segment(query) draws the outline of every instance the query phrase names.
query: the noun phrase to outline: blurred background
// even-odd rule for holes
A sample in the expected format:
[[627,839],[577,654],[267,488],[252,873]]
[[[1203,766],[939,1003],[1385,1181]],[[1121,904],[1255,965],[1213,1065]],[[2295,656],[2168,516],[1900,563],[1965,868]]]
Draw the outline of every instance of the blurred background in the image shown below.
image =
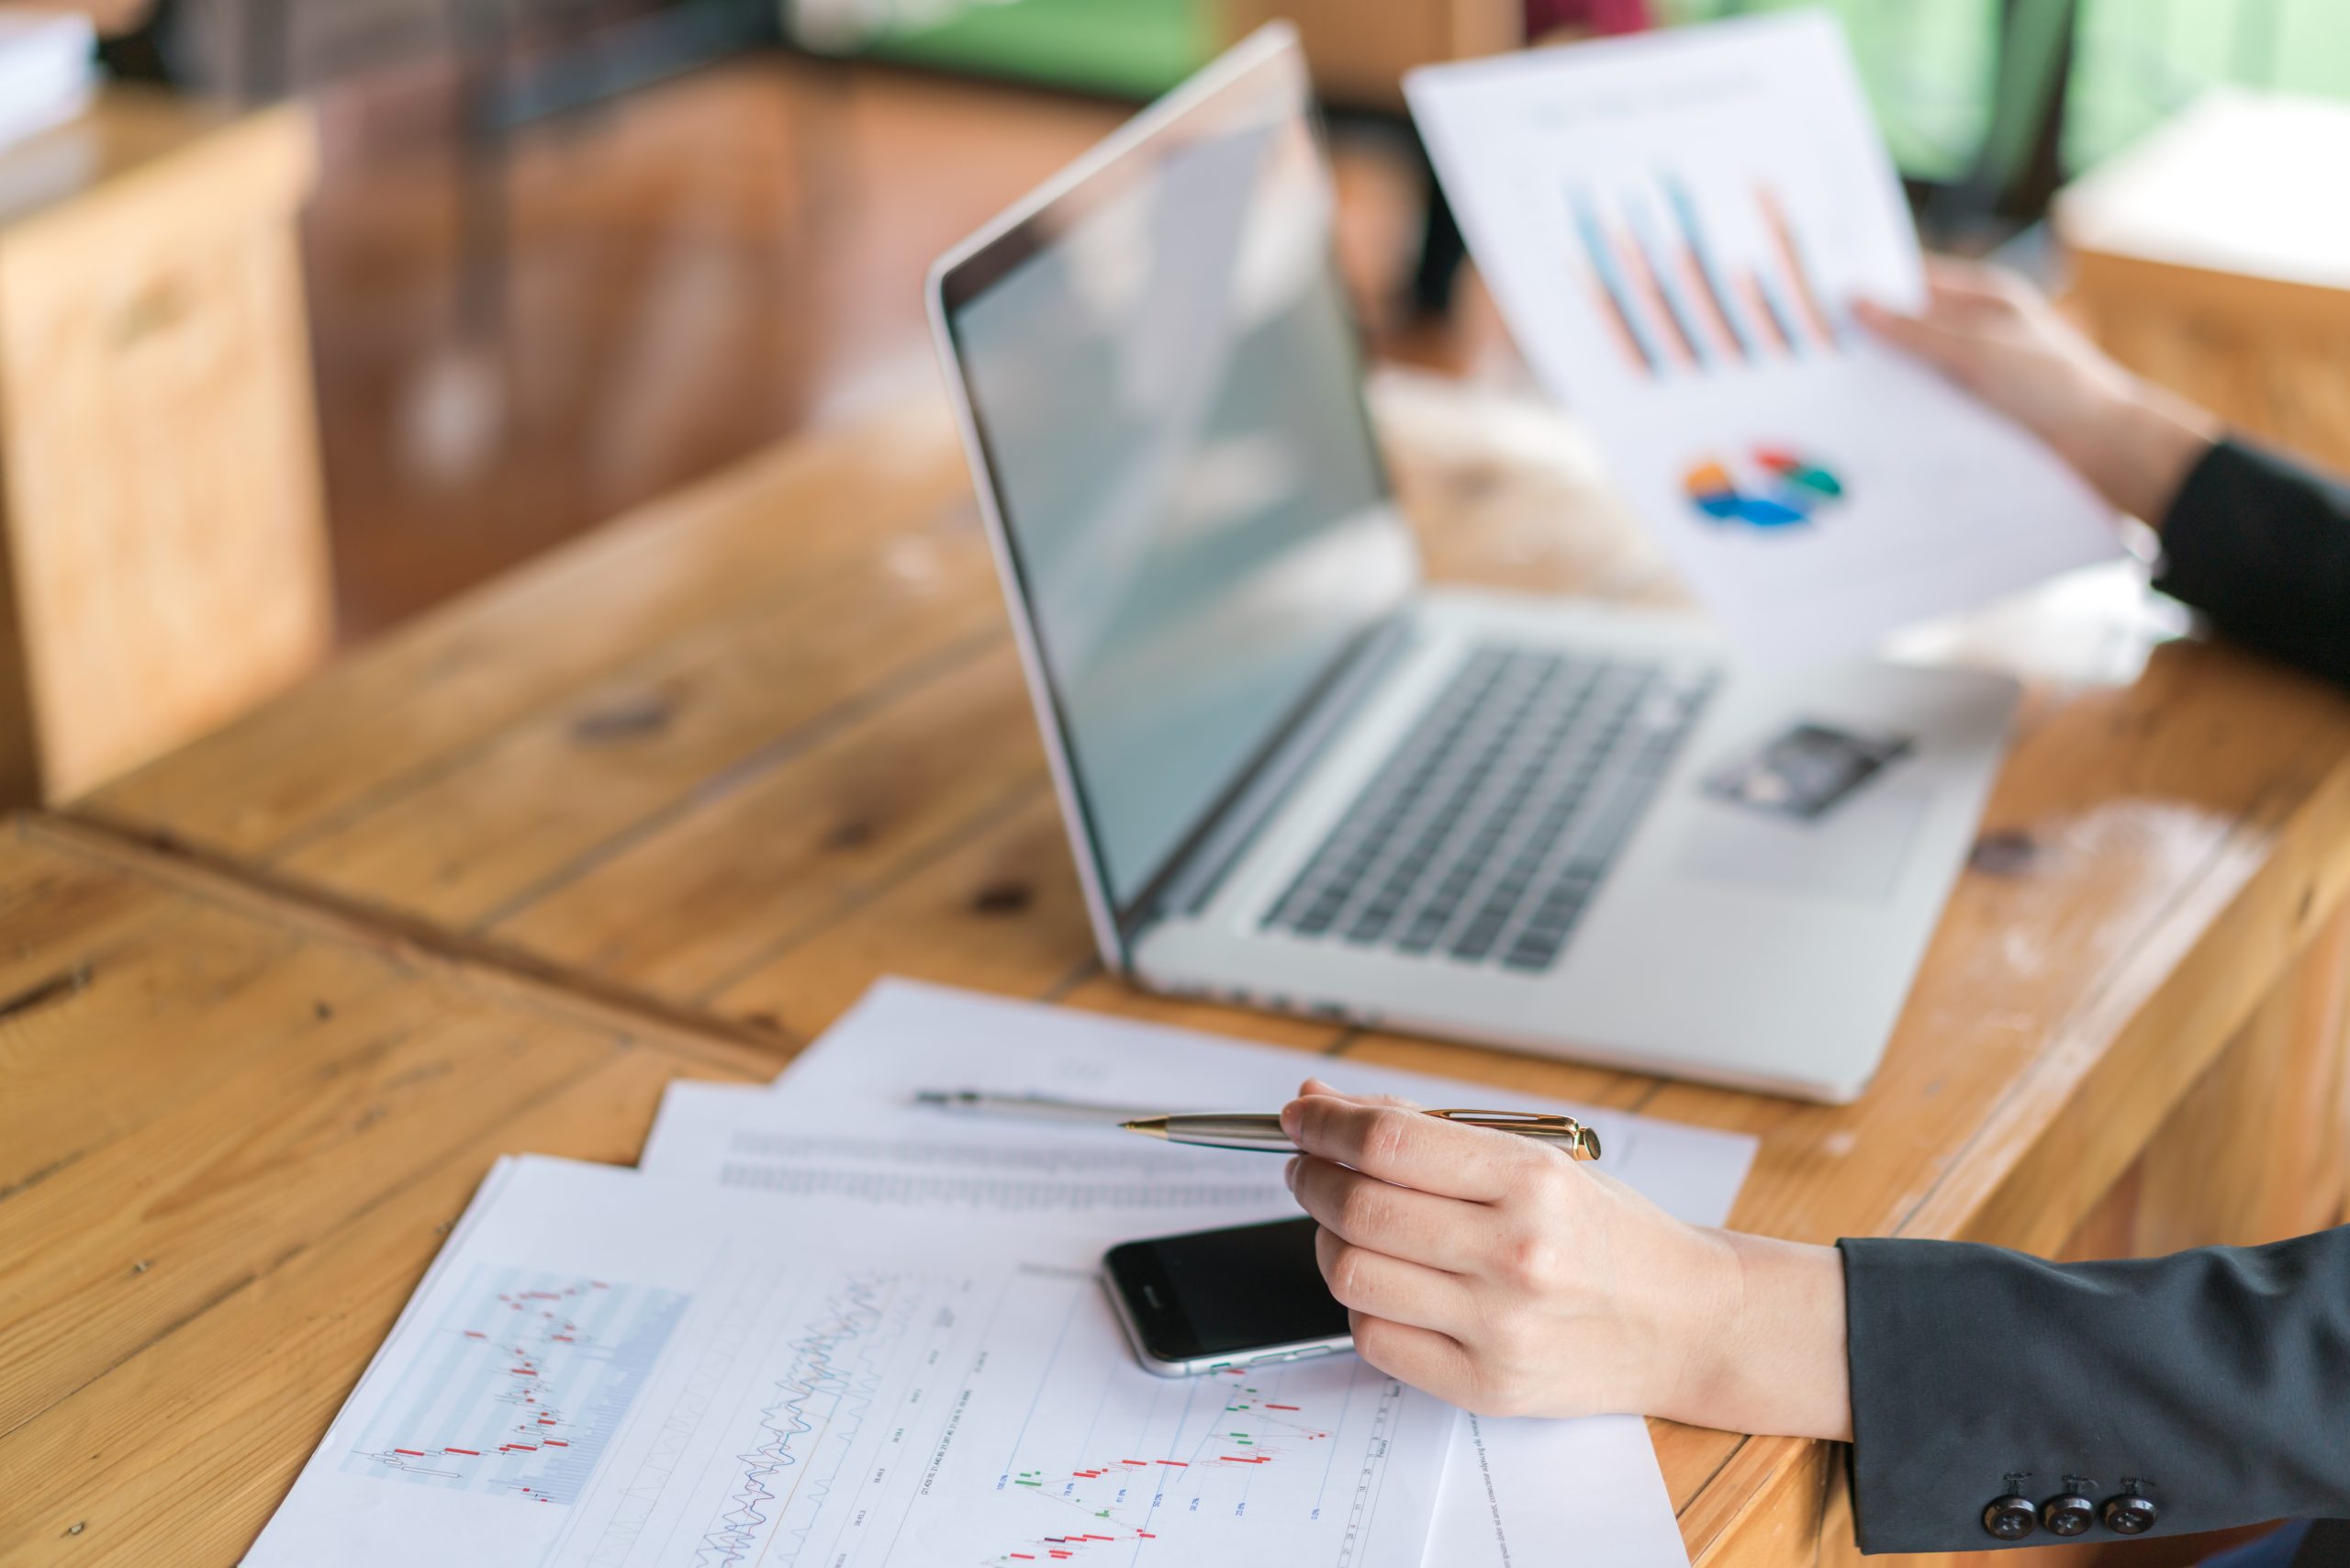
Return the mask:
[[[287,175],[302,315],[284,330],[305,362],[332,618],[288,633],[289,644],[364,641],[468,586],[778,438],[934,386],[919,282],[932,256],[1247,30],[1276,14],[1299,21],[1328,111],[1341,181],[1343,259],[1376,354],[1451,374],[1509,382],[1523,375],[1460,252],[1401,106],[1398,76],[1415,63],[1590,34],[1681,26],[1769,6],[1763,0],[80,0],[106,73],[82,164],[56,167],[57,129],[0,151],[0,218],[90,190],[196,134],[143,108],[160,93],[222,125],[292,103],[317,162]],[[2225,87],[2303,105],[2350,101],[2350,7],[2336,0],[1840,0],[1839,11],[1929,239],[1947,248],[2036,259],[2052,202],[2066,185]],[[187,306],[135,297],[117,342]],[[263,177],[223,164],[204,187],[224,206]],[[2331,153],[2321,139],[2285,160],[2322,185]]]

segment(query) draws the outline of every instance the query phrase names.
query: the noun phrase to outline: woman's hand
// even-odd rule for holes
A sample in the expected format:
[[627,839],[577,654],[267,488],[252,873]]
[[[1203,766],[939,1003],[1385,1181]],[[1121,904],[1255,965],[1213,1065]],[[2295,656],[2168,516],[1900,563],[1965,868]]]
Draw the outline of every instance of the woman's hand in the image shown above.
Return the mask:
[[2159,527],[2188,471],[2219,435],[2216,420],[2202,410],[2138,378],[2107,357],[2022,278],[2003,269],[1934,257],[1928,264],[1928,302],[1922,314],[1909,318],[1864,302],[1854,308],[1857,319],[1877,336],[1929,363],[1962,386],[2039,435],[2118,509]]
[[1681,1224],[1617,1181],[1534,1140],[1430,1118],[1402,1102],[1345,1096],[1311,1079],[1281,1114],[1284,1129],[1304,1152],[1289,1168],[1292,1192],[1317,1223],[1321,1271],[1350,1316],[1359,1353],[1380,1369],[1472,1411],[1498,1415],[1651,1414],[1740,1430],[1839,1438],[1850,1436],[1841,1256],[1832,1249],[1798,1247]]

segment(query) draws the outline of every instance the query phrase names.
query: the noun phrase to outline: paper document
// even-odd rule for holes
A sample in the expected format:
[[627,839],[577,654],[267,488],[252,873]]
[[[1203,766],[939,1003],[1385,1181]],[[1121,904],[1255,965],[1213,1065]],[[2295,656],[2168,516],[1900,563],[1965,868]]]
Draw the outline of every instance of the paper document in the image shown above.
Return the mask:
[[1277,1111],[1313,1073],[1348,1092],[1401,1095],[1428,1106],[1564,1111],[1595,1126],[1606,1150],[1602,1169],[1691,1223],[1721,1223],[1756,1148],[1754,1138],[1567,1103],[1533,1103],[1517,1092],[1360,1062],[1240,1043],[1192,1031],[886,978],[767,1089],[681,1080],[669,1088],[639,1163],[650,1173],[800,1195],[843,1196],[890,1206],[1094,1213],[1105,1245],[1137,1235],[1294,1215],[1278,1157],[1171,1145],[1117,1129],[953,1113],[913,1103],[917,1090],[974,1088],[1161,1110]]
[[[1069,1268],[1092,1267],[1110,1245],[1136,1237],[1295,1215],[1275,1156],[1170,1146],[1107,1127],[970,1116],[912,1104],[916,1090],[971,1088],[1170,1109],[1273,1109],[1312,1071],[1350,1091],[1403,1094],[1427,1105],[1570,1111],[1600,1130],[1606,1169],[1687,1221],[1723,1221],[1754,1154],[1755,1139],[1576,1105],[1537,1104],[1508,1090],[1217,1039],[1202,1034],[892,980],[880,982],[769,1089],[680,1081],[670,1087],[642,1159],[647,1172],[726,1188],[889,1215],[888,1225],[1038,1226]],[[1577,1560],[1625,1568],[1686,1564],[1686,1556],[1643,1422],[1629,1417],[1574,1422],[1464,1418],[1455,1431],[1426,1560],[1432,1568],[1485,1568],[1553,1558],[1561,1541],[1575,1541]]]
[[1407,1568],[1419,1562],[1455,1413],[1349,1356],[1203,1379],[1162,1380],[1134,1363],[1092,1269],[1028,1260],[1007,1232],[954,1246],[856,1231],[832,1204],[792,1204],[575,1162],[528,1158],[508,1164],[450,1245],[251,1554],[252,1565],[511,1565],[931,1564],[1248,1562]]
[[1621,487],[1704,601],[1756,659],[1783,664],[1864,648],[1904,623],[1947,613],[2121,552],[2109,509],[2028,432],[1859,330],[1848,309],[1860,297],[1907,309],[1922,300],[1921,258],[1895,172],[1869,112],[1838,24],[1824,12],[1798,11],[1417,70],[1405,82],[1411,108],[1475,258],[1535,373],[1593,433]]

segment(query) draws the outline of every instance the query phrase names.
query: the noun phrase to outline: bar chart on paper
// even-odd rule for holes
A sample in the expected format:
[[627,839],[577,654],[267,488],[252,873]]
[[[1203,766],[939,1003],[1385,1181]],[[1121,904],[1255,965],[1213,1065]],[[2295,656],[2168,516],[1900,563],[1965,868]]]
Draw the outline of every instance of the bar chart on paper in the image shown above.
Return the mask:
[[1812,244],[1798,233],[1784,199],[1767,178],[1740,181],[1730,193],[1701,202],[1686,174],[1666,169],[1649,179],[1571,183],[1561,194],[1576,243],[1565,268],[1587,292],[1595,312],[1608,327],[1625,367],[1645,380],[1675,374],[1716,375],[1841,351],[1853,328],[1817,277]]

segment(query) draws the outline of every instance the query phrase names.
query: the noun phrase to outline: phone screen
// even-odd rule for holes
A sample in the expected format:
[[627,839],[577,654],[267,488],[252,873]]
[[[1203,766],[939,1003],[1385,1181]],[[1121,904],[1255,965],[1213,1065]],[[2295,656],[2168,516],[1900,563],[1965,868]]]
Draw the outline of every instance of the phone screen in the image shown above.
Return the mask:
[[1125,1243],[1110,1250],[1105,1263],[1146,1358],[1167,1363],[1245,1356],[1302,1343],[1343,1339],[1350,1333],[1346,1310],[1331,1296],[1315,1257],[1313,1219],[1301,1218]]

